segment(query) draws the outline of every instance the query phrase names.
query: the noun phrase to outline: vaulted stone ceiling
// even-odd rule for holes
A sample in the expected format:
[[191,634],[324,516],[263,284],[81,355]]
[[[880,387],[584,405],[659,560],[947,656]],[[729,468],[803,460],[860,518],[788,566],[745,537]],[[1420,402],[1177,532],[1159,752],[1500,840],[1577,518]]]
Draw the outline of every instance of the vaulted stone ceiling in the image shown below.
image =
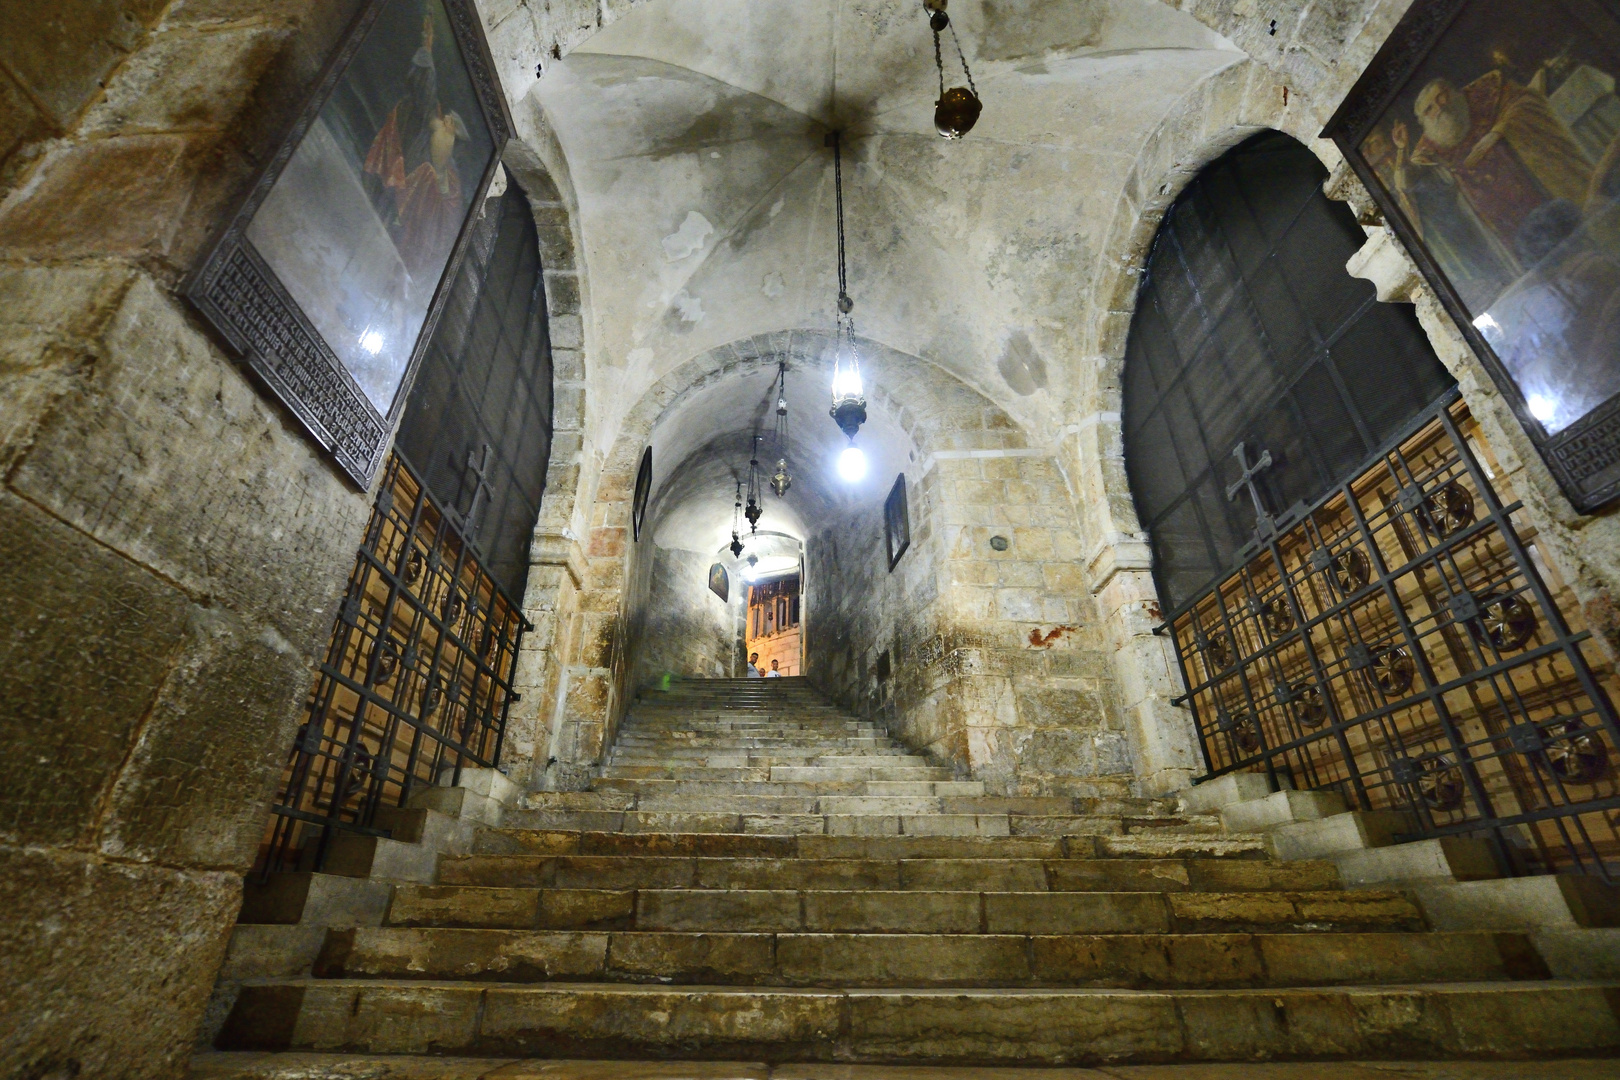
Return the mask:
[[[919,0],[649,0],[548,67],[531,94],[565,158],[578,205],[589,293],[590,411],[609,437],[641,395],[666,373],[721,345],[777,330],[831,328],[835,293],[832,159],[823,135],[843,129],[851,293],[860,334],[921,358],[984,394],[1032,431],[1053,432],[1066,421],[1063,394],[1078,361],[1079,325],[1100,242],[1131,164],[1158,120],[1197,83],[1243,55],[1201,24],[1155,0],[954,0],[950,8],[986,107],[978,126],[964,141],[946,143],[932,129],[937,86],[932,40]],[[663,488],[687,455],[745,441],[762,394],[738,386],[738,407],[682,408],[655,432]],[[800,426],[818,423],[837,436],[825,414],[826,387],[807,384],[794,403]],[[800,482],[814,487],[838,481],[805,471]],[[946,36],[948,81],[959,80]],[[798,512],[820,513],[825,499]]]

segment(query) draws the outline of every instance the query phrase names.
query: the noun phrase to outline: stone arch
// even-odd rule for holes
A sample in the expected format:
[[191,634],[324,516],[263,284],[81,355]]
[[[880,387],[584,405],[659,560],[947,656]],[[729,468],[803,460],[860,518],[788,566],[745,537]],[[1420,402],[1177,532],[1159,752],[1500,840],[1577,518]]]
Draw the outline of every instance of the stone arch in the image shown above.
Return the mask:
[[548,703],[553,702],[560,671],[556,660],[560,629],[566,631],[566,614],[574,605],[584,577],[573,525],[579,507],[586,428],[586,363],[583,339],[584,301],[574,217],[556,177],[531,148],[516,139],[502,153],[503,166],[528,197],[536,223],[547,306],[547,324],[553,364],[553,439],[540,511],[530,549],[530,574],[522,603],[525,615],[536,628],[523,641],[513,682],[520,698],[510,711],[502,755],[515,779],[525,781],[535,755],[537,735],[549,722]]
[[[660,422],[696,396],[735,375],[786,356],[796,366],[831,372],[826,355],[833,338],[824,330],[790,330],[756,336],[696,355],[663,376],[632,405],[603,460],[590,511],[591,531],[584,544],[585,578],[576,649],[566,662],[567,684],[552,736],[546,771],[546,786],[571,789],[587,782],[627,704],[622,657],[628,618],[624,606],[634,553],[628,539],[633,482],[644,448]],[[1052,544],[1052,533],[1066,535],[1056,546],[1072,544],[1079,527],[1056,459],[1032,441],[1007,412],[940,366],[867,340],[869,407],[893,419],[916,449],[914,513],[913,544],[926,532],[939,547],[941,568],[949,565],[951,544],[976,531],[993,532],[984,507],[962,505],[990,486],[983,472],[993,464],[998,481],[1051,495],[1041,511],[1027,515],[1042,525],[1040,543]],[[1083,668],[1093,653],[1056,655],[1051,649],[1053,638],[1076,633],[1076,624],[1094,624],[1092,599],[1079,588],[1078,546],[1043,556],[1062,580],[1050,587],[1072,593],[1072,604],[1061,612],[987,614],[973,633],[946,635],[918,648],[955,675],[995,677],[1007,683],[989,716],[1002,724],[1017,711],[1008,670],[1020,665],[1011,654],[1021,647],[1037,650],[1019,669],[1062,667],[1059,677],[1081,684],[1096,716],[1118,717],[1106,673]],[[1038,782],[1014,777],[1031,740],[1008,740],[997,749],[994,737],[957,730],[942,753],[965,771],[996,773],[1005,787]],[[1083,758],[1124,761],[1124,750],[1098,751],[1091,733]],[[851,686],[845,696],[863,709],[878,708]],[[993,655],[994,676],[974,668]]]
[[1247,138],[1267,128],[1289,133],[1325,159],[1333,148],[1314,137],[1318,121],[1304,98],[1285,89],[1287,82],[1266,66],[1250,60],[1222,69],[1200,83],[1144,142],[1128,175],[1105,235],[1083,335],[1089,362],[1081,374],[1070,428],[1061,451],[1077,501],[1091,509],[1081,520],[1086,582],[1099,605],[1144,787],[1156,793],[1184,787],[1197,770],[1199,758],[1190,718],[1170,702],[1181,693],[1174,660],[1164,639],[1152,633],[1161,615],[1146,535],[1139,524],[1124,467],[1121,398],[1124,355],[1142,273],[1163,215],[1202,168]]
[[[1170,791],[1196,772],[1198,756],[1189,715],[1170,704],[1182,691],[1169,641],[1151,633],[1162,617],[1147,538],[1138,521],[1124,466],[1121,400],[1124,356],[1142,272],[1164,213],[1202,168],[1245,139],[1265,129],[1281,131],[1304,143],[1330,169],[1325,195],[1349,204],[1370,236],[1366,245],[1347,265],[1347,272],[1375,284],[1380,301],[1413,303],[1432,348],[1453,376],[1537,531],[1544,535],[1570,578],[1589,620],[1614,656],[1620,648],[1620,607],[1614,599],[1620,571],[1592,566],[1581,547],[1596,538],[1605,550],[1620,550],[1620,513],[1590,518],[1575,514],[1453,320],[1380,216],[1369,194],[1332,144],[1318,137],[1322,120],[1345,94],[1344,78],[1295,79],[1253,59],[1212,74],[1145,141],[1118,201],[1102,250],[1084,336],[1090,361],[1083,373],[1063,456],[1077,498],[1095,511],[1083,519],[1087,580],[1113,633],[1114,664],[1150,788]],[[1321,95],[1298,90],[1299,82],[1322,84]]]

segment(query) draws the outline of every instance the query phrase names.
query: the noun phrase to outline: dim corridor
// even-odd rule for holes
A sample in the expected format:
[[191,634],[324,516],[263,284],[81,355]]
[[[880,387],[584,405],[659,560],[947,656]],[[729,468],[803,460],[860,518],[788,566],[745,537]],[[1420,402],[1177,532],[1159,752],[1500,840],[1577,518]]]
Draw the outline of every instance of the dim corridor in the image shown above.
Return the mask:
[[[345,1077],[769,1077],[826,1080],[953,1075],[854,1070],[845,1065],[977,1067],[1087,1066],[1111,1076],[1159,1076],[1121,1066],[1254,1061],[1548,1059],[1620,1052],[1612,986],[1553,980],[1526,934],[1430,932],[1415,901],[1399,891],[1345,891],[1332,864],[1270,860],[1259,837],[1232,836],[1163,798],[999,798],[906,751],[877,726],[841,712],[800,679],[683,681],[637,700],[601,773],[586,792],[527,794],[497,827],[478,828],[469,853],[440,858],[432,883],[392,885],[372,924],[327,931],[309,971],[246,980],[215,1045],[226,1052],[197,1058],[196,1080]],[[1378,1076],[1597,1077],[1607,1065],[1436,1073],[1414,1068]],[[1243,1077],[1371,1077],[1352,1064],[1318,1072],[1244,1070]],[[681,1060],[764,1064],[675,1066]],[[1163,1074],[1235,1078],[1232,1071]]]

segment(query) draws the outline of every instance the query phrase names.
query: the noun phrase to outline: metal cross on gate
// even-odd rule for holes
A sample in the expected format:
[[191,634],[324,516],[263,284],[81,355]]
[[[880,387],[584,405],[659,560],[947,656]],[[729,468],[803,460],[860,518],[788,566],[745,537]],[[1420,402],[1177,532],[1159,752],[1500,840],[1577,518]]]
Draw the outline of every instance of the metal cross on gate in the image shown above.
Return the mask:
[[1268,536],[1275,531],[1272,515],[1267,511],[1255,480],[1256,475],[1273,466],[1273,460],[1269,450],[1264,450],[1252,466],[1248,464],[1246,444],[1241,441],[1234,447],[1233,455],[1238,461],[1242,470],[1240,478],[1226,488],[1226,496],[1229,502],[1235,500],[1239,492],[1246,487],[1253,503],[1256,515],[1256,536]]
[[478,529],[478,517],[486,501],[489,485],[487,476],[492,448],[487,442],[482,448],[481,459],[475,459],[474,453],[469,449],[466,466],[467,473],[473,477],[475,485],[472,503],[463,519],[463,534],[469,542],[474,542]]

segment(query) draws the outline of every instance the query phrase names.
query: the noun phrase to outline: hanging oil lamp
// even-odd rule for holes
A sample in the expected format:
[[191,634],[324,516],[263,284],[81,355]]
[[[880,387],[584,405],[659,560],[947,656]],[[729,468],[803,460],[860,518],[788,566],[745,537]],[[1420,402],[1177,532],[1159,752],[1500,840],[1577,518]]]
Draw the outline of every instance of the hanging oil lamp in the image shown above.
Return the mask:
[[740,524],[742,508],[742,483],[738,481],[736,487],[736,500],[734,506],[734,516],[732,538],[729,548],[735,558],[740,558],[744,550],[744,545],[740,538]]
[[[924,0],[924,9],[929,12],[929,23],[933,34],[936,65],[939,76],[939,98],[936,104],[935,122],[938,133],[944,138],[951,140],[960,139],[975,126],[983,107],[954,27],[947,13],[947,0]],[[942,54],[941,35],[948,29],[967,85],[946,88]]]
[[791,485],[792,479],[787,470],[788,426],[788,407],[785,396],[785,383],[786,361],[779,361],[779,374],[776,413],[775,439],[779,457],[775,472],[770,479],[770,486],[779,498],[784,497]]
[[753,438],[753,451],[749,465],[748,496],[744,514],[750,525],[751,533],[757,533],[757,525],[763,513],[763,509],[760,503],[760,483],[761,469],[758,459],[758,449],[759,437],[756,433]]
[[856,346],[852,314],[854,304],[847,290],[845,223],[843,203],[840,132],[828,134],[827,141],[834,151],[838,273],[837,322],[830,416],[851,442],[839,458],[838,471],[847,482],[854,482],[864,477],[866,470],[864,454],[855,444],[855,436],[867,418],[866,405]]

